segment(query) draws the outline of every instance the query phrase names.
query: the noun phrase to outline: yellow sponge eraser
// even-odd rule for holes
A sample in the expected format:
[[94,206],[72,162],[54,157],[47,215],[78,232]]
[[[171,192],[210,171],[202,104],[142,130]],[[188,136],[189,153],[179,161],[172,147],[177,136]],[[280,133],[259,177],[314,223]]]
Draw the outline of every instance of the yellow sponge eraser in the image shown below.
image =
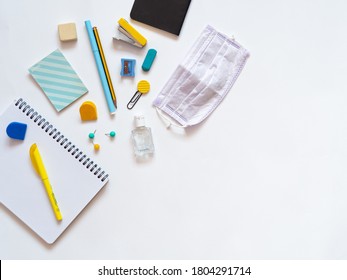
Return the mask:
[[63,24],[59,24],[58,27],[58,31],[60,40],[64,42],[64,41],[68,41],[77,40],[77,34],[76,27],[75,23],[67,23]]
[[97,119],[97,109],[95,104],[91,101],[86,101],[81,105],[79,110],[80,112],[80,116],[82,121],[86,121],[95,120]]

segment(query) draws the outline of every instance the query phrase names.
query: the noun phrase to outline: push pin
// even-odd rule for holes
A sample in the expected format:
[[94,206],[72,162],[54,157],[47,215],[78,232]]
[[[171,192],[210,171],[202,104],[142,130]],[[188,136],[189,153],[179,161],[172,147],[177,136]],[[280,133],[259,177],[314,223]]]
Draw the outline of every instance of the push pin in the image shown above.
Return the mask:
[[[89,133],[89,134],[88,136],[90,140],[91,138],[92,142],[94,138],[95,138],[96,129],[94,132]],[[100,149],[100,144],[95,143],[93,142],[94,150],[97,151]]]
[[116,136],[116,132],[115,131],[111,131],[110,133],[104,135],[111,136],[109,137],[114,138]]
[[142,80],[138,82],[137,87],[137,91],[133,96],[127,105],[127,107],[130,111],[133,108],[143,93],[144,94],[145,94],[149,92],[150,88],[150,84],[149,82],[145,80]]
[[88,137],[91,139],[94,139],[96,131],[96,130],[93,132],[89,133]]

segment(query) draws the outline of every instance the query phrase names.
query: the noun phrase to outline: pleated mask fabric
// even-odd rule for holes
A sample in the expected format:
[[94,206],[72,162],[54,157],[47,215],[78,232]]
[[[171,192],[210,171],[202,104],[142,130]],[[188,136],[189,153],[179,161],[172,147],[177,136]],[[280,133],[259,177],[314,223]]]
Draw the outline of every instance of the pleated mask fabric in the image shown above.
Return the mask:
[[154,106],[172,118],[183,127],[189,127],[200,123],[212,113],[217,107],[230,90],[241,72],[249,56],[249,52],[234,40],[219,32],[209,24],[202,32],[182,63],[178,66],[153,103]]

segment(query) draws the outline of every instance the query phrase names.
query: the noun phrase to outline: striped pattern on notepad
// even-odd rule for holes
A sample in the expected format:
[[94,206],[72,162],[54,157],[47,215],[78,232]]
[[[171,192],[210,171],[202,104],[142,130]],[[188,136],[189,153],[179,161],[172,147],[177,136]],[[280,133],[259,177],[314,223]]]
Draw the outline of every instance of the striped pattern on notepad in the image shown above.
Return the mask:
[[60,111],[83,95],[88,92],[88,90],[59,49],[58,49],[53,52],[31,67],[29,71],[35,80],[37,82],[58,112]]

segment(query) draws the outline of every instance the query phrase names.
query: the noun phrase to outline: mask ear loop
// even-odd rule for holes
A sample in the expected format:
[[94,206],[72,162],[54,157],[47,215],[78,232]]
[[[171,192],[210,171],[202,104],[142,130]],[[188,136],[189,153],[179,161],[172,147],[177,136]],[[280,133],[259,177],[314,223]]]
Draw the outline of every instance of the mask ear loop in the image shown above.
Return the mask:
[[180,128],[185,128],[185,126],[177,124],[171,121],[171,119],[165,116],[161,111],[161,110],[156,107],[155,108],[157,113],[160,118],[165,122],[166,126],[167,130],[168,129],[172,126]]

